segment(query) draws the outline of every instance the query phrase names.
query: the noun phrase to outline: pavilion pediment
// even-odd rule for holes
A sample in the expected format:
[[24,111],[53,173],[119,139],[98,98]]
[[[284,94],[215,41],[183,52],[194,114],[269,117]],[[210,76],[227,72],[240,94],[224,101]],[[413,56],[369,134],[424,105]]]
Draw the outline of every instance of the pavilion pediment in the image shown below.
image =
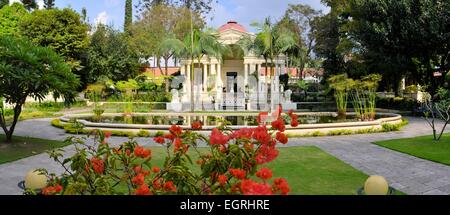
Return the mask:
[[251,36],[252,34],[240,31],[233,29],[228,29],[223,31],[221,31],[219,36],[219,40],[224,44],[230,45],[231,44],[235,44],[244,36]]

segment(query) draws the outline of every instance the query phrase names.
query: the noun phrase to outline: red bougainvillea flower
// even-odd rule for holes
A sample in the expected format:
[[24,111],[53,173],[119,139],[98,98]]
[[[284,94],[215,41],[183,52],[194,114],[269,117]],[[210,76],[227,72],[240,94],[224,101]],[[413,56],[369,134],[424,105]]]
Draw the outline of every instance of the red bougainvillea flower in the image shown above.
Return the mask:
[[261,179],[266,180],[270,179],[271,177],[272,179],[272,171],[270,169],[263,167],[265,168],[261,168],[257,173],[256,171],[256,176]]
[[131,155],[131,153],[130,149],[126,149],[126,155],[129,156]]
[[145,159],[146,158],[150,157],[151,155],[151,150],[147,149],[145,149],[145,148],[141,146],[137,146],[134,151],[135,156],[140,157]]
[[104,172],[104,163],[102,159],[95,157],[94,157],[90,159],[90,162],[95,173],[99,174],[103,174]]
[[104,134],[106,139],[110,138],[112,134],[112,132],[105,132]]
[[172,181],[168,181],[164,183],[163,187],[164,191],[169,192],[176,192],[176,188],[173,183]]
[[132,179],[132,183],[136,185],[140,185],[144,184],[145,180],[145,178],[144,174],[140,173],[138,174],[134,177]]
[[241,169],[236,169],[230,168],[229,171],[232,176],[238,179],[245,179],[246,175],[246,171]]
[[288,184],[286,180],[287,179],[281,178],[277,178],[275,179],[274,180],[274,185],[273,183],[272,187],[275,193],[280,191],[282,195],[287,195],[290,191],[290,189]]
[[159,179],[156,179],[152,181],[152,185],[155,190],[157,190],[161,189],[161,179],[157,180]]
[[269,144],[272,138],[268,132],[267,128],[264,126],[259,126],[255,128],[253,133],[252,135],[255,140],[260,141],[258,142],[264,145],[265,144]]
[[255,159],[257,164],[262,164],[267,163],[272,161],[278,156],[279,152],[275,147],[275,145],[270,146],[267,144],[265,144],[260,147],[256,153]]
[[42,194],[45,195],[54,195],[60,193],[63,189],[64,188],[60,185],[58,184],[54,186],[49,186],[42,189]]
[[285,144],[288,142],[288,138],[287,135],[286,135],[282,132],[277,132],[276,134],[276,138],[280,143]]
[[160,172],[160,168],[155,166],[152,168],[152,172],[155,173],[159,173]]
[[297,127],[299,125],[298,120],[298,115],[294,114],[292,114],[290,115],[291,119],[291,126],[293,127]]
[[256,120],[258,124],[265,123],[267,120],[268,116],[268,112],[260,112],[258,115]]
[[210,144],[212,145],[216,145],[216,144],[220,145],[224,145],[228,143],[229,137],[225,135],[219,130],[217,128],[213,128],[213,129],[210,136]]
[[176,138],[175,137],[172,133],[167,133],[169,134],[166,134],[165,133],[164,138],[168,139],[172,141]]
[[254,129],[250,128],[242,128],[240,129],[235,131],[231,134],[230,138],[233,139],[251,139],[253,132]]
[[154,137],[153,139],[156,143],[163,144],[165,143],[165,138],[161,136],[156,136],[158,137]]
[[253,150],[254,148],[254,144],[252,143],[244,143],[244,147],[247,152],[249,152]]
[[133,168],[134,172],[137,174],[141,173],[142,174],[145,176],[149,175],[150,173],[150,171],[147,171],[142,168],[142,166],[136,166],[134,167]]
[[191,124],[191,128],[194,130],[201,130],[202,128],[202,122],[200,121],[195,121]]
[[224,145],[220,145],[219,150],[220,152],[225,154],[226,152],[227,154],[227,147]]
[[282,132],[286,131],[285,130],[285,124],[283,119],[282,118],[278,118],[277,120],[271,122],[271,124],[272,128]]
[[147,184],[144,183],[140,185],[138,189],[135,190],[135,194],[138,195],[151,195],[151,192]]
[[241,190],[244,195],[272,195],[272,188],[269,184],[263,183],[259,183],[255,182],[250,179],[246,179],[241,182]]
[[175,139],[173,145],[174,143],[174,152],[177,152],[182,148],[183,144],[181,138],[177,138]]
[[218,181],[221,186],[223,186],[227,183],[228,179],[226,175],[221,174],[221,175],[218,176]]
[[291,109],[290,110],[289,109],[287,113],[290,117],[294,112],[294,111],[295,110]]
[[172,134],[176,136],[180,136],[182,133],[182,128],[180,126],[176,125],[172,125],[169,130]]

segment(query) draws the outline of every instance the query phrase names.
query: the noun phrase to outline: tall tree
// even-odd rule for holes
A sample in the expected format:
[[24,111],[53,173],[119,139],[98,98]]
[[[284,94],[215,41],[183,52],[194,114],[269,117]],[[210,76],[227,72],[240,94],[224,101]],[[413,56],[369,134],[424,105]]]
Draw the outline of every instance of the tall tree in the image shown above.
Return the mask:
[[86,7],[83,7],[81,13],[81,18],[84,23],[87,23],[88,22],[87,11]]
[[88,26],[82,22],[81,17],[77,12],[69,8],[65,8],[63,9],[41,10],[36,10],[34,11],[20,22],[20,31],[22,35],[30,39],[34,43],[41,46],[49,47],[65,58],[67,63],[71,65],[73,72],[81,76],[83,83],[85,78],[81,72],[82,67],[81,60],[89,43],[87,31],[88,31]]
[[132,0],[126,0],[125,8],[124,29],[125,32],[129,33],[130,29],[131,24],[132,26],[133,13]]
[[88,52],[87,61],[83,70],[87,77],[87,83],[94,83],[103,78],[106,78],[115,81],[127,80],[134,77],[138,73],[139,67],[139,59],[137,53],[130,46],[126,33],[115,30],[111,27],[99,24],[90,39],[90,44],[88,48]]
[[445,73],[450,70],[450,2],[446,0],[385,0],[381,1],[369,0],[365,1],[351,0],[349,15],[352,19],[346,27],[350,35],[364,48],[367,55],[365,61],[370,62],[373,70],[383,71],[384,80],[393,86],[393,90],[398,93],[401,79],[407,76],[413,82],[429,86],[432,94],[436,92],[437,88],[444,84],[444,76],[440,78],[433,75],[437,71]]
[[316,29],[315,28],[314,22],[319,15],[320,17],[321,11],[314,10],[310,5],[300,4],[294,5],[289,3],[289,7],[285,13],[284,18],[277,24],[282,28],[286,28],[295,33],[294,37],[297,45],[295,50],[291,50],[289,54],[293,60],[291,62],[293,66],[297,67],[299,71],[297,74],[299,79],[306,65],[313,60],[312,56],[312,52],[314,48],[315,43],[315,39],[314,34]]
[[185,7],[196,12],[197,13],[204,15],[208,14],[212,9],[212,4],[213,2],[217,2],[217,0],[140,0],[137,7],[142,11],[146,9],[148,9],[156,5],[164,4],[179,7]]
[[[156,64],[160,69],[162,74],[168,76],[166,70],[162,71],[160,62],[162,58],[166,66],[171,56],[174,57],[178,55],[172,55],[170,50],[174,48],[163,42],[167,39],[174,39],[183,40],[190,32],[190,11],[185,8],[181,8],[163,4],[156,5],[145,11],[137,21],[133,24],[131,41],[133,45],[141,54],[145,58],[154,57],[156,60]],[[193,13],[193,25],[195,29],[200,29],[204,27],[204,22],[200,15]]]
[[38,9],[38,3],[37,5],[36,0],[21,0],[22,3],[28,11],[35,10],[33,9]]
[[[190,67],[191,67],[190,71],[191,93],[191,111],[194,112],[194,102],[195,104],[194,95],[194,77],[195,61],[200,62],[202,58],[206,55],[217,58],[220,62],[222,59],[224,54],[228,52],[228,47],[219,42],[219,37],[218,32],[209,28],[203,31],[196,29],[193,30],[192,33],[187,35],[183,42],[184,43],[184,47],[180,55],[191,61]],[[202,70],[200,63],[197,63],[197,66]]]
[[44,8],[47,9],[53,9],[55,6],[55,0],[44,0]]
[[6,102],[12,104],[14,114],[12,123],[7,125],[5,118],[5,111],[0,104],[0,126],[6,134],[6,142],[11,142],[14,131],[27,97],[31,97],[41,100],[51,92],[57,97],[63,97],[69,103],[73,102],[76,95],[76,89],[79,83],[78,78],[70,71],[70,67],[65,63],[63,58],[61,57],[50,48],[37,46],[28,40],[9,37],[0,37],[0,97],[4,98]]
[[0,9],[0,36],[20,36],[19,25],[19,24],[29,13],[22,4],[18,3],[14,3],[11,5],[7,5]]
[[[295,40],[294,40],[292,32],[287,29],[283,29],[277,28],[270,18],[266,18],[263,23],[252,23],[252,26],[256,27],[259,32],[256,34],[255,43],[260,47],[256,50],[261,51],[261,53],[255,53],[258,55],[262,55],[265,60],[265,64],[266,76],[277,78],[279,77],[275,77],[274,60],[278,59],[280,55],[286,53],[286,51],[296,46]],[[269,80],[266,80],[266,92],[269,88]],[[269,96],[268,91],[265,95]]]
[[8,5],[9,5],[9,0],[0,0],[0,9],[5,6]]

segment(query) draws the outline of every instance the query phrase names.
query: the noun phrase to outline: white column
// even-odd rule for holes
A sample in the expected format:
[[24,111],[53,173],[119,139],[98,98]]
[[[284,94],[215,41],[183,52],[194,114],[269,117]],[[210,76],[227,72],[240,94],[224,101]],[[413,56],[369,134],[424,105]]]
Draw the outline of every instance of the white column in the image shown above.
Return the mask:
[[207,93],[207,80],[208,74],[207,76],[208,70],[208,66],[205,62],[204,64],[203,73],[203,92],[206,93]]
[[248,76],[249,68],[249,64],[244,64],[244,89],[245,91],[247,84],[248,86]]
[[[186,75],[187,79],[186,84],[187,82],[187,92],[190,92],[191,90],[191,65],[189,65],[191,64],[187,65]],[[190,98],[190,93],[188,97]]]
[[185,68],[186,70],[186,65],[182,64],[180,66],[180,71],[181,75],[183,75],[185,79],[183,82],[183,94],[186,93],[187,83],[186,73]]
[[217,65],[217,76],[216,80],[217,82],[217,86],[216,90],[217,90],[216,102],[218,106],[219,110],[223,102],[223,86],[222,81],[221,66],[220,61]]

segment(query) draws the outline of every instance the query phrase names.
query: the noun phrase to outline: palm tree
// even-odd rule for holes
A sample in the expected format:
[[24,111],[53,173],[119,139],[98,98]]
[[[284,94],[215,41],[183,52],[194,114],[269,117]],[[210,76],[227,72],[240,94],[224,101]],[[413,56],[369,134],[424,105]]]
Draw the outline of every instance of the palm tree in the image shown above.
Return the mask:
[[[169,37],[165,39],[159,44],[157,48],[157,52],[164,60],[165,72],[165,76],[168,76],[168,62],[171,57],[179,56],[184,48],[184,44],[173,36],[169,36]],[[165,77],[166,92],[169,92],[169,80]]]
[[218,34],[215,30],[208,28],[203,31],[196,29],[193,30],[192,34],[186,36],[183,42],[183,48],[180,53],[181,53],[181,57],[188,58],[191,60],[191,69],[190,73],[191,81],[191,111],[194,112],[194,77],[195,61],[196,59],[201,69],[200,63],[201,59],[206,55],[216,57],[220,62],[223,56],[223,55],[229,52],[229,48],[218,41]]
[[[245,55],[250,55],[252,54],[256,56],[263,56],[265,60],[266,59],[267,59],[265,55],[264,54],[264,46],[262,42],[259,38],[253,38],[253,37],[249,35],[245,35],[241,37],[237,43],[238,47],[239,45],[243,51],[244,51]],[[259,88],[259,77],[258,73],[260,72],[257,68],[255,72],[253,70],[255,78],[258,84],[257,85],[257,110],[260,110]],[[267,66],[266,68],[266,74],[267,72]]]
[[[253,23],[252,26],[258,29],[259,32],[254,40],[254,47],[257,47],[258,54],[263,56],[265,61],[266,77],[268,73],[268,65],[270,65],[270,72],[271,76],[274,76],[274,61],[276,57],[278,59],[281,54],[285,54],[296,46],[295,40],[291,31],[287,29],[283,28],[277,28],[271,21],[269,16],[263,23]],[[266,79],[266,94],[268,97],[268,83]]]

